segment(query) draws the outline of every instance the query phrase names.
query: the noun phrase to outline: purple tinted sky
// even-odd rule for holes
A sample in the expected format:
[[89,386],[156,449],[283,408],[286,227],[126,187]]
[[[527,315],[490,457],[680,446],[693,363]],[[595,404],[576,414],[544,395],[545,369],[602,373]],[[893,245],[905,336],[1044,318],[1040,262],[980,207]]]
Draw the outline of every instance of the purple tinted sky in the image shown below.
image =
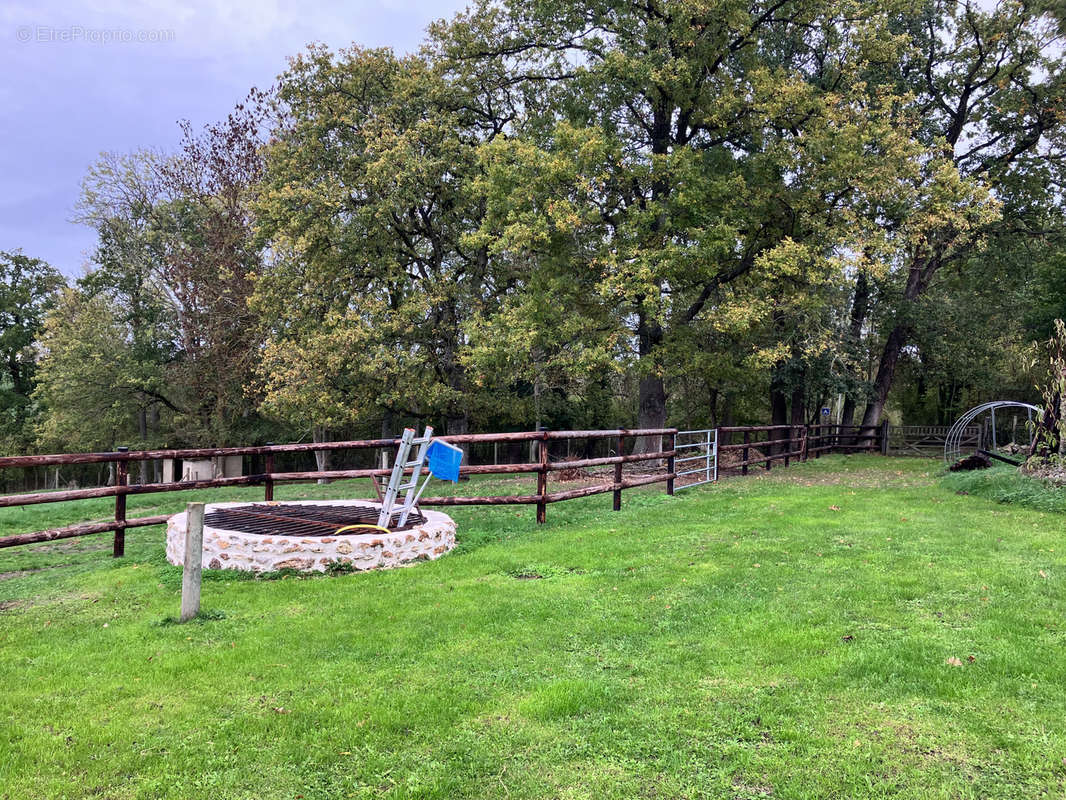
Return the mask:
[[[336,48],[351,45],[390,46],[400,52],[416,49],[430,21],[456,12],[466,0],[394,0],[377,4],[362,1],[286,4],[273,0],[196,1],[179,4],[168,0],[72,2],[8,0],[0,10],[0,141],[0,251],[20,248],[28,255],[45,259],[68,275],[79,275],[95,241],[92,230],[70,222],[84,172],[101,152],[174,147],[178,140],[177,120],[187,118],[197,127],[223,117],[251,86],[268,87],[285,65],[285,59],[315,41]],[[103,41],[142,36],[150,41]]]

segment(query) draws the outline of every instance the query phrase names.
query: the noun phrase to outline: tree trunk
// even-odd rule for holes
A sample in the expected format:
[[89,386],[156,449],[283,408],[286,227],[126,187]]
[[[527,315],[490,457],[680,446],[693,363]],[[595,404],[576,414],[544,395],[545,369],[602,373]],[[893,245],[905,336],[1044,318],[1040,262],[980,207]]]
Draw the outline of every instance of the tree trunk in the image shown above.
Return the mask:
[[[638,393],[639,402],[637,428],[665,428],[667,395],[662,377],[655,374],[646,374],[640,379]],[[644,369],[649,371],[654,370],[654,351],[663,341],[663,330],[657,322],[650,320],[641,311],[637,328],[638,344],[638,353]],[[633,453],[647,453],[662,452],[662,436],[644,436],[636,439]]]
[[[788,399],[784,392],[776,385],[772,385],[770,394],[771,408],[771,425],[785,425],[789,424],[788,411]],[[767,455],[775,455],[782,451],[782,445],[775,444],[769,446]],[[780,438],[780,432],[774,429],[767,438],[772,440]]]
[[[394,427],[394,415],[391,409],[386,408],[383,413],[381,428],[381,438],[386,439],[395,438]],[[390,465],[389,461],[391,453],[390,448],[382,448],[380,452],[381,463],[379,468],[388,469]]]
[[[148,429],[147,410],[141,407],[138,412],[138,427],[141,447],[146,449],[147,445]],[[139,478],[138,482],[143,485],[149,483],[149,477],[148,473],[150,465],[147,460],[142,460],[138,462],[139,466]]]
[[[853,298],[848,331],[848,348],[857,349],[861,340],[862,330],[869,310],[870,292],[870,285],[865,272],[859,272],[856,280]],[[841,416],[841,425],[848,426],[854,424],[854,417],[857,404],[856,387],[845,394]]]
[[799,384],[793,388],[792,392],[790,408],[790,424],[796,426],[801,426],[806,424],[805,386],[802,380]]
[[841,413],[841,425],[846,426],[850,426],[854,424],[854,416],[856,408],[856,401],[854,396],[850,393],[845,395]]
[[722,414],[721,415],[721,427],[731,427],[735,425],[734,414],[735,400],[735,396],[732,392],[727,392],[724,397]]
[[[872,389],[872,396],[865,410],[862,422],[862,426],[876,426],[880,424],[886,401],[894,379],[894,374],[906,340],[906,330],[903,325],[897,324],[892,330],[884,345],[876,377]],[[860,443],[869,444],[874,440],[874,433],[865,430],[860,438]]]
[[[326,450],[315,450],[314,455],[318,472],[330,470],[331,455],[332,451]],[[314,443],[330,441],[328,432],[324,426],[316,425],[312,427],[312,435]],[[331,482],[329,478],[318,478],[317,484],[327,484]]]
[[[154,403],[151,407],[149,414],[148,426],[152,435],[152,446],[159,442],[160,416],[160,411],[158,403]],[[153,481],[156,483],[161,483],[163,479],[163,463],[161,459],[156,459],[152,461],[153,469]]]
[[[656,376],[646,376],[640,379],[639,390],[638,428],[661,428],[665,426],[666,416],[666,393],[663,378]],[[661,448],[658,442],[662,437],[641,437],[647,441],[647,448],[638,448],[638,452],[658,452]],[[650,440],[655,440],[654,445]]]

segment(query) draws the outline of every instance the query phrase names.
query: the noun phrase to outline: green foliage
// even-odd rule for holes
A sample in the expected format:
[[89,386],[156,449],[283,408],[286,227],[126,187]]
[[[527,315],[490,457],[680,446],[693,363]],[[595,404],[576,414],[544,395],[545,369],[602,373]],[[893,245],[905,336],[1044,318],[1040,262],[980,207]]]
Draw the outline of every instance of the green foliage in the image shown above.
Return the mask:
[[[210,125],[198,133],[183,123],[181,149],[170,156],[144,150],[123,156],[105,154],[86,174],[79,209],[79,220],[95,228],[99,243],[92,257],[94,268],[78,282],[83,291],[107,303],[129,351],[119,393],[135,390],[139,421],[130,443],[212,445],[245,443],[256,435],[256,416],[248,413],[247,388],[259,351],[258,323],[248,306],[252,277],[262,254],[252,231],[251,197],[261,169],[258,134],[262,118],[261,98],[255,91],[222,123]],[[108,377],[84,373],[83,380],[104,384]],[[91,405],[80,411],[87,424]]]
[[41,341],[44,355],[41,359],[34,398],[42,408],[37,432],[38,440],[45,449],[85,451],[113,450],[116,445],[136,440],[135,413],[139,403],[143,402],[142,367],[127,337],[127,330],[115,316],[113,309],[104,297],[87,295],[74,289],[67,289],[45,321]]
[[1066,323],[1057,318],[1054,322],[1054,335],[1045,345],[1047,352],[1047,367],[1038,386],[1044,401],[1043,413],[1035,423],[1033,451],[1026,467],[1034,470],[1044,465],[1060,466],[1066,457]]
[[[98,232],[93,268],[77,285],[107,303],[122,343],[122,374],[81,372],[64,395],[69,422],[51,427],[54,446],[100,409],[90,385],[114,384],[135,416],[130,442],[221,445],[296,433],[320,438],[354,430],[392,433],[403,421],[431,422],[445,432],[566,424],[647,426],[805,420],[827,404],[851,419],[861,402],[870,425],[886,413],[913,422],[950,422],[962,407],[993,396],[1027,398],[1031,380],[1024,357],[1066,301],[1062,272],[1066,84],[1061,19],[1048,4],[797,0],[689,0],[576,6],[556,0],[484,1],[432,26],[420,51],[402,57],[386,49],[310,47],[292,59],[271,95],[254,92],[225,120],[194,133],[186,124],[178,152],[104,156],[87,175],[79,217]],[[30,371],[0,377],[3,400],[20,397],[14,417],[27,418]],[[86,386],[86,402],[77,410],[76,381]]]
[[33,387],[39,352],[35,346],[47,313],[65,282],[57,270],[39,259],[32,258],[16,252],[0,252],[0,448],[8,452],[22,452],[32,441],[32,416],[34,412],[30,397]]
[[[491,142],[484,181],[488,212],[479,236],[494,256],[520,268],[517,294],[481,331],[506,332],[474,345],[470,359],[483,369],[515,361],[515,341],[534,341],[525,371],[552,375],[555,360],[581,376],[608,363],[641,376],[641,423],[661,425],[666,383],[708,383],[690,378],[709,342],[739,338],[741,347],[719,358],[773,373],[777,392],[796,387],[813,404],[852,384],[859,354],[841,350],[841,306],[850,276],[860,272],[886,280],[894,263],[927,249],[948,229],[955,248],[970,240],[996,212],[985,185],[960,173],[939,142],[922,140],[926,119],[907,91],[869,81],[871,60],[886,64],[911,44],[892,30],[895,10],[790,2],[787,24],[757,7],[726,3],[712,9],[682,2],[571,13],[555,4],[517,3],[500,10],[484,5],[434,30],[434,38],[453,61],[480,63],[513,52],[515,79],[534,85],[551,75],[554,87],[511,137]],[[714,392],[733,393],[730,379],[711,380]]]
[[[277,100],[285,121],[267,151],[266,175],[258,203],[260,234],[269,239],[274,258],[259,274],[253,301],[268,339],[259,371],[264,411],[286,420],[329,427],[376,417],[383,412],[442,417],[461,429],[478,402],[477,388],[468,381],[461,359],[465,323],[499,292],[482,248],[464,246],[462,237],[476,226],[481,205],[470,189],[476,173],[481,106],[464,107],[434,66],[417,55],[399,59],[387,51],[353,49],[336,54],[315,47],[292,61],[279,86]],[[484,104],[491,101],[479,95],[470,102]]]

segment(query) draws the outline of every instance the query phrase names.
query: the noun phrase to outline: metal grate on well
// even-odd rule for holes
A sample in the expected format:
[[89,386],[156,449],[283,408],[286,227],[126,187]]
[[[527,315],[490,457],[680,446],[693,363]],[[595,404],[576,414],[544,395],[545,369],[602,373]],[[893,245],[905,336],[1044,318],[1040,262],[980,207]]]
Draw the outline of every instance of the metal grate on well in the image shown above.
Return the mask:
[[[379,507],[367,505],[342,505],[324,506],[289,504],[251,504],[212,510],[205,517],[205,526],[244,533],[268,536],[298,536],[302,537],[331,536],[342,527],[359,524],[376,525],[379,513]],[[408,530],[424,523],[426,518],[416,511],[412,511],[403,527],[397,527],[394,523],[399,512],[395,513],[388,527],[394,531]],[[369,528],[365,533],[373,533]],[[352,535],[360,531],[350,531]]]

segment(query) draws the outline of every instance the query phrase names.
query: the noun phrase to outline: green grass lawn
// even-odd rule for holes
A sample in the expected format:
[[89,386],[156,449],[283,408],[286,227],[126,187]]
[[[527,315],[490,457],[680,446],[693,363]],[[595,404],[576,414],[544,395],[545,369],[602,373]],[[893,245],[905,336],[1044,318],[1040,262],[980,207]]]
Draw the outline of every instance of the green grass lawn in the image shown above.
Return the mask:
[[[214,618],[179,626],[163,622],[179,610],[180,570],[165,563],[160,528],[130,531],[126,559],[111,560],[107,535],[0,553],[0,798],[627,798],[1062,797],[1066,780],[1066,565],[1062,515],[1009,506],[957,491],[939,480],[939,462],[856,456],[830,458],[666,497],[659,488],[626,492],[622,512],[611,514],[609,494],[551,506],[539,528],[529,507],[454,509],[462,544],[448,557],[404,569],[344,576],[264,580],[207,572],[203,602]],[[0,534],[108,516],[112,506],[102,503],[0,511]],[[188,498],[177,494],[131,499],[131,515],[179,508]],[[351,484],[282,488],[278,497],[348,495]],[[224,492],[226,498],[262,496],[253,489]]]

